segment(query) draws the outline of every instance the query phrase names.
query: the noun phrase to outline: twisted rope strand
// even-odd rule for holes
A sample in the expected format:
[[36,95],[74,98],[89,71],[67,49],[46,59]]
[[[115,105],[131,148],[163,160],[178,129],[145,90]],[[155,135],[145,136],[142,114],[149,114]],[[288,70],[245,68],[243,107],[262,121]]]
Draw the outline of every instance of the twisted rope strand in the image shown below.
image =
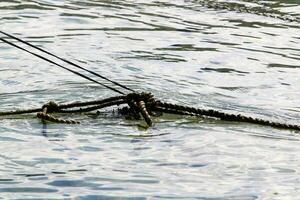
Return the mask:
[[41,119],[43,122],[44,123],[45,121],[49,121],[57,123],[72,124],[80,124],[80,122],[73,120],[67,120],[58,118],[51,115],[47,113],[50,110],[53,103],[54,102],[49,102],[49,103],[43,106],[42,111],[37,113],[37,117]]
[[72,124],[80,124],[80,122],[78,121],[72,120],[68,120],[55,117],[49,114],[46,114],[42,112],[38,112],[40,113],[37,113],[37,117],[43,120],[52,122],[57,123]]
[[152,120],[146,108],[145,102],[143,101],[139,101],[137,104],[138,107],[141,114],[149,127],[153,126],[152,125]]
[[[59,105],[53,102],[46,103],[42,108],[33,109],[12,111],[0,112],[0,116],[9,115],[30,113],[34,112],[38,112],[37,117],[43,120],[59,123],[76,124],[80,123],[73,120],[66,120],[54,117],[48,113],[66,113],[87,112],[100,109],[107,107],[124,104],[128,104],[131,108],[127,109],[129,113],[134,114],[135,118],[140,120],[140,114],[144,119],[149,127],[152,126],[152,122],[151,115],[156,111],[164,113],[168,113],[182,115],[201,116],[205,116],[217,118],[228,121],[244,122],[265,125],[278,128],[300,130],[300,126],[298,125],[277,122],[245,116],[238,114],[230,114],[215,110],[211,109],[201,109],[187,106],[183,106],[175,104],[167,103],[155,100],[152,94],[146,93],[129,93],[131,94],[113,97],[100,100],[91,101],[87,102],[79,102],[67,104],[63,104]],[[82,107],[74,110],[68,110],[68,109],[78,107]]]
[[222,120],[231,121],[244,122],[257,124],[270,126],[278,128],[300,130],[300,126],[298,125],[282,123],[278,122],[274,122],[267,120],[250,117],[241,115],[241,114],[236,115],[234,114],[230,114],[211,109],[208,110],[195,108],[194,107],[182,106],[174,104],[169,103],[165,103],[158,101],[157,100],[156,105],[157,106],[177,111],[182,111],[195,114],[197,115],[201,115],[218,118]]
[[184,115],[197,116],[196,114],[184,111],[171,109],[157,106],[155,108],[154,106],[152,110],[155,111],[163,113],[166,113],[180,115]]

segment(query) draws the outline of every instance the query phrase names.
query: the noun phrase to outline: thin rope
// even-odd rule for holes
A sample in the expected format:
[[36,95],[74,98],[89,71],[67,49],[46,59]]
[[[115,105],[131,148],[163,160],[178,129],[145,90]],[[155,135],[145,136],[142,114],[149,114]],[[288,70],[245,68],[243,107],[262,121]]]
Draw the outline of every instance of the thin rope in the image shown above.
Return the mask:
[[73,66],[88,72],[94,75],[110,82],[123,88],[128,90],[132,92],[134,92],[134,90],[130,88],[115,81],[109,79],[97,73],[90,70],[86,69],[75,63],[71,61],[65,59],[47,51],[30,43],[23,40],[5,32],[1,31],[0,32],[1,33],[11,38],[16,40],[29,46],[45,53],[52,56],[69,64]]
[[[48,113],[50,109],[51,112],[65,112],[65,109],[75,108],[82,107],[90,106],[95,105],[105,104],[106,103],[119,101],[123,100],[127,98],[127,96],[123,95],[125,96],[119,96],[111,97],[104,99],[92,101],[82,102],[78,102],[66,104],[61,104],[59,105],[53,102],[50,103],[51,107],[49,107],[49,106],[50,101],[47,105],[48,109]],[[34,109],[29,109],[10,111],[0,112],[0,116],[4,116],[13,115],[23,114],[34,113],[43,111],[43,108],[32,108]]]
[[21,47],[6,40],[2,38],[0,38],[0,40],[8,44],[17,48],[33,55],[41,59],[53,64],[57,66],[73,73],[77,75],[93,82],[101,85],[109,89],[121,94],[126,94],[119,90],[112,87],[106,85],[95,80],[84,75],[80,73],[63,66],[49,59],[35,53]]
[[57,112],[64,113],[72,113],[89,112],[95,110],[101,109],[106,107],[110,107],[116,105],[126,104],[128,102],[125,100],[122,99],[113,101],[110,102],[106,102],[98,105],[85,108],[82,108],[74,110],[61,110]]

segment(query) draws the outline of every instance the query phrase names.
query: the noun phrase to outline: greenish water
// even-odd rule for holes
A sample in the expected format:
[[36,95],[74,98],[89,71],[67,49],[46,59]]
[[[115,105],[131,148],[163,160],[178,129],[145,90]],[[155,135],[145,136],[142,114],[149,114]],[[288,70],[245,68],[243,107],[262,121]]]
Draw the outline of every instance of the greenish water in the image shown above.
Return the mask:
[[[43,0],[11,1],[0,1],[0,30],[6,31],[139,91],[153,92],[157,98],[171,102],[203,108],[212,108],[228,112],[299,124],[300,112],[300,1],[268,1],[252,0],[220,1],[188,0],[142,1],[94,0],[74,1]],[[129,121],[116,116],[108,109],[104,115],[96,117],[84,114],[71,115],[67,117],[81,121],[80,125],[43,124],[33,115],[0,118],[0,199],[194,199],[297,199],[300,193],[300,133],[295,131],[284,130],[244,123],[237,123],[171,115],[154,119],[155,126],[145,131],[139,128],[140,121]],[[117,95],[112,92],[0,42],[0,111],[22,108],[38,107],[52,99],[60,103],[96,99]]]

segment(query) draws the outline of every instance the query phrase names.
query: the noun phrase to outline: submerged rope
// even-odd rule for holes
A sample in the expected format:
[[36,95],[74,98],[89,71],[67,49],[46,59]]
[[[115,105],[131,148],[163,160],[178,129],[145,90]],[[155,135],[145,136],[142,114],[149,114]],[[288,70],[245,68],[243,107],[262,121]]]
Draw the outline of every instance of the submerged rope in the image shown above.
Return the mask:
[[[53,102],[50,102],[46,104],[41,108],[4,112],[0,112],[0,116],[21,114],[38,112],[37,117],[45,121],[49,121],[59,123],[74,124],[78,124],[79,122],[72,120],[66,120],[55,117],[49,113],[65,113],[88,112],[108,107],[126,104],[128,105],[132,104],[135,106],[130,106],[129,109],[122,109],[122,114],[131,114],[137,119],[143,118],[149,127],[153,125],[151,116],[155,116],[155,112],[169,113],[183,115],[189,115],[199,117],[210,117],[217,118],[221,120],[250,123],[269,126],[277,128],[300,130],[300,126],[299,125],[276,122],[268,120],[250,117],[237,114],[231,114],[211,109],[202,109],[163,102],[154,99],[153,95],[150,93],[130,93],[130,94],[93,101],[64,104],[59,105]],[[78,108],[76,109],[70,109],[72,108]]]

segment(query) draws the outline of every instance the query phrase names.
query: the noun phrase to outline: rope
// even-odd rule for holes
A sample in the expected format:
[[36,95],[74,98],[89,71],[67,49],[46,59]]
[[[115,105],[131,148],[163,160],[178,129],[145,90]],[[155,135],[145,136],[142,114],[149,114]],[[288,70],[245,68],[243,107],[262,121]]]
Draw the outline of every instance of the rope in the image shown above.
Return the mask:
[[15,115],[23,114],[34,113],[42,111],[42,109],[40,108],[36,108],[34,109],[20,110],[10,111],[0,112],[0,116]]
[[126,94],[112,87],[106,85],[95,80],[84,75],[80,73],[65,67],[49,59],[35,53],[25,49],[4,39],[2,38],[0,38],[0,40],[8,44],[17,48],[33,55],[39,58],[57,66],[73,73],[77,75],[93,82],[103,86],[111,90],[121,94]]
[[45,121],[55,122],[56,123],[73,124],[80,124],[80,122],[73,120],[67,120],[58,118],[53,116],[49,114],[48,113],[48,112],[52,112],[56,111],[56,110],[58,106],[55,102],[51,101],[49,103],[44,105],[42,108],[42,112],[38,112],[37,115],[38,118],[42,119],[43,123]]
[[79,65],[65,59],[47,51],[30,43],[25,41],[10,34],[2,31],[0,31],[0,33],[1,33],[9,37],[27,45],[40,51],[52,56],[69,64],[83,70],[88,72],[94,75],[110,82],[123,88],[128,90],[132,92],[134,92],[135,91],[131,89],[126,86],[109,79],[97,73],[80,66]]
[[149,127],[153,126],[152,125],[152,120],[148,112],[144,101],[139,101],[137,104],[138,107],[141,114]]
[[[125,96],[117,96],[104,99],[100,100],[91,101],[85,102],[78,102],[74,103],[64,104],[59,105],[54,102],[51,102],[50,100],[48,107],[50,106],[51,108],[50,107],[51,112],[56,112],[60,113],[66,112],[64,109],[74,108],[79,107],[83,107],[87,106],[103,104],[109,102],[125,99],[128,97],[124,95]],[[10,111],[0,112],[0,116],[4,116],[13,115],[23,114],[34,113],[43,111],[43,108],[35,108],[31,109],[26,109],[22,110]]]
[[[202,109],[163,102],[155,100],[151,93],[132,93],[125,95],[112,97],[100,100],[84,102],[79,102],[59,105],[51,101],[43,106],[42,108],[37,108],[33,109],[12,111],[0,112],[0,116],[30,113],[38,112],[37,117],[45,121],[49,121],[59,123],[76,124],[80,123],[73,120],[66,120],[54,117],[48,113],[67,113],[88,112],[101,109],[106,107],[117,106],[125,104],[129,105],[129,109],[125,107],[120,110],[120,113],[126,115],[134,116],[134,119],[138,119],[143,118],[149,127],[153,125],[151,116],[155,116],[155,112],[168,113],[182,115],[188,115],[200,117],[201,116],[206,116],[228,121],[243,122],[269,126],[277,128],[300,130],[300,126],[298,125],[277,122],[245,116],[238,114],[231,114],[211,109]],[[71,109],[73,108],[80,108],[78,109]]]
[[119,105],[127,103],[127,101],[125,100],[115,100],[117,101],[113,101],[100,104],[100,105],[88,107],[86,108],[82,108],[74,110],[61,110],[58,112],[63,113],[70,113],[85,112],[89,112],[95,110],[101,109],[107,107],[113,106],[115,105]]
[[120,100],[126,99],[128,97],[125,95],[121,96],[110,97],[105,99],[92,101],[82,102],[77,102],[73,103],[65,104],[58,105],[58,108],[61,109],[67,109],[71,108],[82,107],[94,105],[103,104],[109,102]]
[[203,115],[206,116],[218,118],[222,120],[231,121],[244,122],[257,124],[270,126],[272,127],[288,129],[300,130],[300,126],[298,125],[288,124],[284,123],[274,122],[267,120],[261,119],[245,116],[238,114],[237,115],[233,114],[224,113],[216,110],[210,109],[209,110],[194,108],[195,107],[182,106],[174,104],[159,102],[161,101],[156,101],[156,105],[158,108],[158,110],[169,109],[165,111],[172,111],[176,112],[178,111],[182,113],[185,112],[188,114],[203,116]]

